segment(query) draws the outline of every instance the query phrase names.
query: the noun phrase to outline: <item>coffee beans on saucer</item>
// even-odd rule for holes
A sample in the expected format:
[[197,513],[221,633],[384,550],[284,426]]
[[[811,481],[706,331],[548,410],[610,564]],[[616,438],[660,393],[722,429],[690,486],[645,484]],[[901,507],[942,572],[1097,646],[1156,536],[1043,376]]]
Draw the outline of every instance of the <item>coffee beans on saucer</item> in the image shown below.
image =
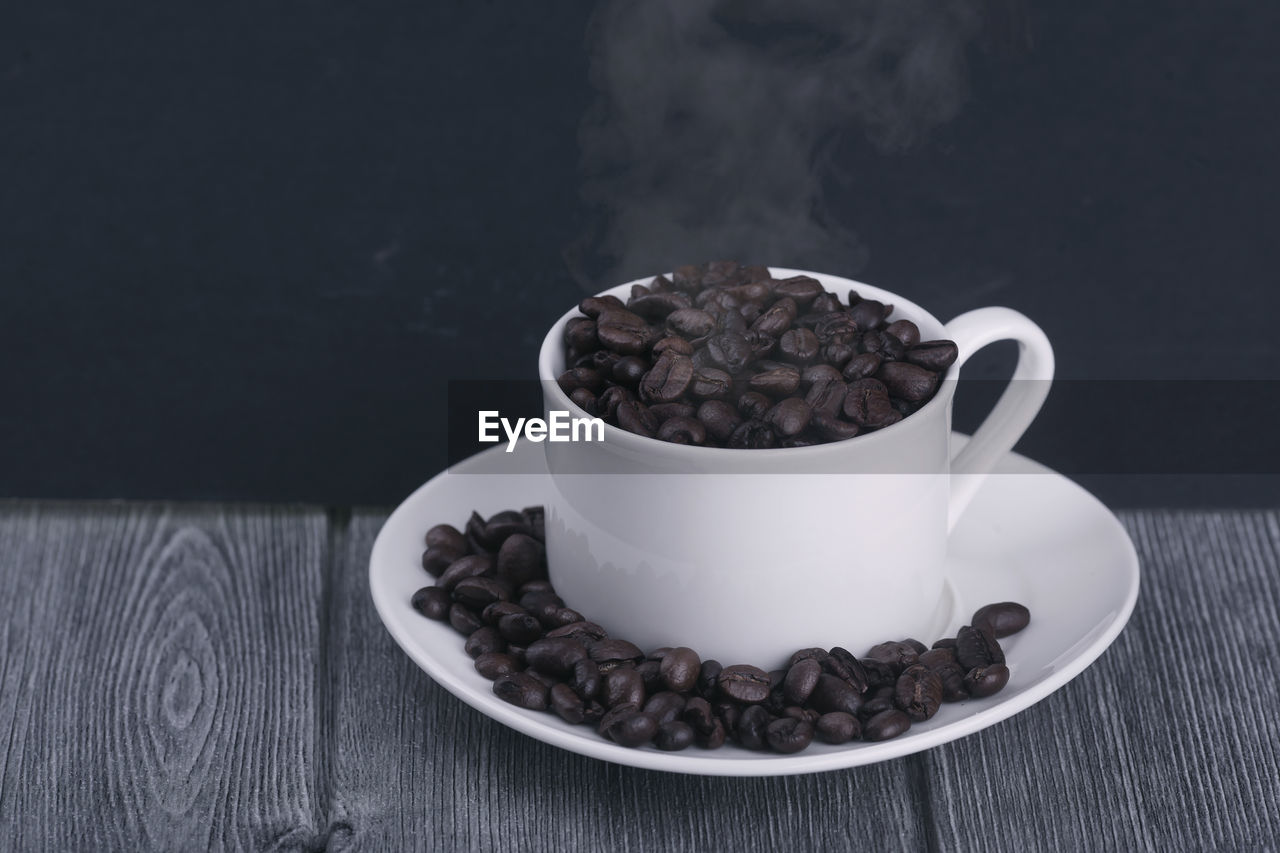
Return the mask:
[[444,523],[428,530],[422,565],[437,581],[415,592],[409,604],[426,618],[446,622],[466,638],[464,648],[500,699],[525,709],[553,713],[570,724],[593,726],[600,735],[620,745],[674,751],[690,748],[717,749],[731,741],[745,749],[790,754],[804,750],[814,741],[831,744],[892,739],[938,714],[943,704],[988,697],[1006,686],[1011,674],[999,640],[1029,625],[1029,609],[1012,601],[986,605],[953,637],[939,639],[931,648],[914,639],[882,642],[858,657],[842,647],[799,649],[781,669],[769,671],[750,664],[702,660],[695,649],[677,646],[645,651],[567,606],[547,579],[543,508],[531,507],[484,518],[474,512],[464,531]]
[[894,306],[850,292],[846,301],[806,275],[774,280],[767,268],[724,261],[678,268],[671,277],[659,276],[647,285],[634,285],[626,303],[614,296],[588,297],[578,305],[582,315],[569,319],[564,334],[566,368],[557,383],[586,413],[635,434],[681,444],[747,449],[800,447],[842,440],[891,426],[929,402],[959,351],[950,340],[922,341],[919,327],[909,319],[890,320]]

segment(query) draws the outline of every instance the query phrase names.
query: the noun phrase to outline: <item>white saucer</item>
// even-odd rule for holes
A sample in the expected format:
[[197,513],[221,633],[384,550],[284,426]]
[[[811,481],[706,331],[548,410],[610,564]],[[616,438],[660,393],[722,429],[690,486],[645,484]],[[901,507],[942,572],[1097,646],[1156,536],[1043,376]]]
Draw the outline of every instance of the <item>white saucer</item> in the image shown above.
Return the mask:
[[[534,738],[577,753],[625,765],[683,773],[732,776],[764,776],[808,773],[869,764],[924,750],[983,729],[1038,702],[1079,674],[1111,644],[1130,617],[1139,588],[1139,565],[1133,545],[1119,522],[1100,502],[1066,478],[1017,454],[1009,454],[986,482],[952,534],[948,570],[959,616],[947,630],[951,636],[978,606],[1011,599],[1028,605],[1033,616],[1029,628],[1002,641],[1012,674],[1008,687],[992,698],[944,705],[934,718],[892,741],[833,746],[816,743],[796,756],[754,752],[730,744],[712,752],[693,747],[679,753],[624,748],[604,740],[589,726],[569,726],[553,714],[521,710],[497,698],[463,649],[463,638],[445,624],[425,619],[410,607],[411,594],[431,580],[420,567],[424,531],[442,521],[461,527],[474,508],[483,515],[544,503],[550,490],[541,446],[524,443],[509,455],[499,445],[429,480],[392,513],[373,544],[370,565],[370,587],[378,614],[400,647],[437,682],[479,711]],[[467,473],[479,469],[504,473]]]

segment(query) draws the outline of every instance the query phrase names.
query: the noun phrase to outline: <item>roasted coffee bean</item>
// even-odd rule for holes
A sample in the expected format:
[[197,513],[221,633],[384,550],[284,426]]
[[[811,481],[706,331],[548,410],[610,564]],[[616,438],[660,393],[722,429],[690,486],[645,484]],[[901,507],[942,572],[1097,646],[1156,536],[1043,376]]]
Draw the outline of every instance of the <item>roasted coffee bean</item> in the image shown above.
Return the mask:
[[595,699],[598,695],[602,684],[602,679],[598,665],[593,661],[587,658],[575,662],[567,682],[574,692],[585,700]]
[[651,343],[649,327],[644,318],[626,309],[611,308],[597,315],[597,336],[601,345],[621,355],[642,355]]
[[804,368],[801,372],[801,387],[805,389],[812,389],[814,385],[829,382],[843,382],[841,371],[830,364],[818,363]]
[[547,632],[547,638],[557,638],[564,637],[578,640],[587,645],[607,637],[607,632],[596,623],[588,621],[579,621],[555,628]]
[[684,692],[691,690],[696,686],[701,669],[701,660],[695,651],[686,647],[675,647],[664,655],[661,661],[660,671],[663,681],[671,691]]
[[558,385],[567,395],[578,389],[584,388],[594,392],[603,387],[604,379],[596,370],[586,367],[577,367],[566,371],[559,376],[557,380]]
[[461,604],[455,603],[450,606],[448,617],[450,625],[461,634],[468,636],[473,632],[484,626],[483,622],[475,612]]
[[653,715],[660,725],[679,718],[685,707],[686,701],[680,694],[670,691],[661,691],[650,696],[643,705],[644,712]]
[[822,671],[822,665],[816,660],[811,658],[798,661],[789,668],[784,684],[784,692],[788,701],[802,706],[808,701],[816,686]]
[[482,540],[490,552],[496,552],[509,536],[519,533],[530,533],[526,518],[519,512],[508,510],[496,514],[487,521],[483,529]]
[[506,643],[495,627],[486,626],[476,630],[470,634],[464,645],[464,650],[471,658],[476,658],[485,653],[495,653],[505,651]]
[[555,594],[555,590],[549,579],[543,578],[529,581],[521,585],[517,591],[520,597],[535,593],[548,593]]
[[529,581],[546,577],[547,571],[544,545],[532,536],[522,533],[517,533],[508,537],[499,548],[495,564],[497,577],[519,586]]
[[842,368],[852,360],[857,354],[857,349],[851,344],[834,343],[824,345],[820,355],[827,363],[836,368]]
[[827,713],[820,716],[814,725],[815,737],[825,743],[840,745],[861,737],[861,724],[855,716],[845,712],[836,711]]
[[877,328],[890,312],[891,307],[876,300],[863,299],[855,303],[851,302],[850,315],[859,329],[865,331]]
[[607,728],[606,735],[616,743],[624,747],[635,748],[650,742],[656,734],[658,727],[657,723],[653,716],[642,712],[633,712],[614,721]]
[[663,751],[679,751],[687,748],[693,744],[695,739],[695,733],[692,727],[685,723],[677,720],[673,720],[660,724],[653,739],[654,746]]
[[883,711],[896,708],[894,697],[896,689],[896,677],[893,682],[873,688],[863,699],[863,705],[859,708],[857,716],[864,721]]
[[715,719],[711,728],[705,732],[695,730],[695,744],[701,748],[711,750],[717,749],[723,746],[727,739],[727,728],[721,719]]
[[543,631],[541,624],[536,618],[526,612],[505,615],[498,620],[498,631],[507,641],[520,645],[526,646],[542,637]]
[[506,653],[516,660],[520,668],[526,667],[526,647],[521,645],[509,643],[507,648]]
[[465,554],[467,547],[465,536],[456,528],[448,524],[438,524],[429,529],[425,537],[425,543],[428,548],[440,548],[444,550],[453,552],[460,556]]
[[530,613],[542,621],[544,617],[554,613],[564,606],[564,601],[559,596],[552,592],[528,592],[520,596],[518,603]]
[[605,677],[603,686],[602,701],[605,706],[610,708],[620,705],[629,703],[638,706],[643,704],[645,696],[642,678],[634,668],[620,668],[612,671]]
[[449,593],[437,586],[429,586],[422,588],[415,592],[411,600],[411,606],[423,616],[438,621],[445,621],[448,617],[452,602]]
[[934,340],[920,343],[909,348],[904,355],[906,361],[931,371],[942,372],[954,364],[958,357],[958,346],[951,340]]
[[928,651],[928,646],[918,640],[911,638],[907,638],[901,641],[900,640],[901,645],[907,646],[913,650],[919,655],[923,654]]
[[660,660],[648,659],[635,666],[635,670],[641,676],[646,695],[664,691],[666,686],[661,677],[661,664]]
[[842,310],[844,307],[836,294],[824,291],[816,297],[809,307],[811,311],[818,313],[828,313],[833,311]]
[[692,343],[679,336],[667,336],[655,343],[651,351],[654,358],[660,357],[664,353],[668,351],[691,358],[695,353],[695,349]]
[[892,396],[912,402],[921,402],[932,396],[938,386],[939,374],[909,362],[884,362],[875,376],[884,384]]
[[958,644],[956,638],[943,638],[934,642],[932,649],[938,649],[945,648],[955,650]]
[[868,652],[866,658],[883,661],[896,668],[898,673],[910,666],[918,663],[919,653],[913,645],[899,641],[890,641],[874,645]]
[[455,550],[447,546],[430,546],[423,553],[421,563],[424,570],[434,577],[439,577],[454,562],[461,558],[466,552]]
[[762,750],[767,747],[766,730],[774,718],[760,705],[751,705],[743,710],[738,719],[733,733],[737,742],[746,749],[757,750]]
[[473,553],[483,555],[491,553],[491,549],[485,541],[485,530],[486,522],[478,513],[473,511],[467,522],[465,530],[469,550]]
[[863,727],[862,737],[867,741],[883,741],[897,737],[904,733],[910,728],[911,720],[905,713],[897,709],[888,709],[880,712],[866,721]]
[[810,659],[815,660],[821,665],[829,655],[828,651],[820,647],[812,647],[798,650],[791,655],[787,663],[788,669],[801,661]]
[[526,672],[549,689],[559,682],[557,678],[547,674],[531,669],[527,669]]
[[625,305],[618,297],[610,295],[595,297],[588,297],[579,302],[579,312],[591,318],[596,318],[606,310],[617,309],[625,309]]
[[719,441],[724,441],[729,439],[733,432],[742,421],[736,410],[726,402],[719,400],[709,400],[699,407],[696,414],[698,420],[702,422],[709,436]]
[[495,565],[494,558],[490,555],[469,555],[456,560],[438,579],[437,586],[451,592],[458,582],[466,578],[480,577],[492,573]]
[[736,332],[724,332],[710,337],[707,341],[707,351],[713,363],[718,367],[727,371],[732,374],[736,374],[745,368],[753,356],[751,346],[744,335]]
[[895,414],[887,389],[883,383],[873,378],[853,380],[848,387],[842,409],[844,416],[861,427],[877,428],[887,425]]
[[1013,602],[1001,602],[987,605],[975,612],[972,621],[973,626],[988,631],[997,639],[1014,634],[1022,630],[1029,624],[1030,616],[1029,610],[1023,605]]
[[678,402],[659,403],[648,406],[650,411],[658,421],[660,425],[669,419],[678,417],[691,418],[696,414],[696,408],[689,403]]
[[576,725],[582,723],[585,719],[585,702],[566,684],[560,683],[551,687],[549,693],[549,705],[562,719],[571,724]]
[[861,662],[848,651],[842,647],[833,647],[829,652],[827,658],[821,661],[824,671],[839,678],[849,685],[854,691],[860,694],[867,689],[869,682],[868,676]]
[[917,664],[907,668],[898,679],[895,690],[895,704],[914,721],[921,722],[929,719],[936,713],[941,704],[943,696],[943,685],[938,675],[928,667]]
[[488,652],[480,655],[475,659],[474,666],[478,673],[490,680],[494,680],[501,676],[520,671],[520,665],[516,658],[509,653],[501,652]]
[[643,652],[636,646],[628,641],[614,638],[608,638],[592,643],[589,647],[590,658],[600,664],[614,664],[626,662],[638,662],[644,658]]
[[814,727],[809,721],[789,717],[782,717],[769,724],[766,733],[768,745],[776,752],[784,754],[792,754],[802,751],[812,743],[814,736]]
[[881,357],[875,353],[860,353],[850,358],[842,371],[842,377],[847,381],[851,382],[872,377],[879,369],[882,363]]
[[588,654],[586,647],[579,641],[568,638],[544,638],[529,644],[526,650],[526,658],[528,666],[552,676],[566,678],[572,675],[575,664],[587,658]]
[[540,620],[544,626],[550,630],[582,622],[583,618],[582,614],[575,610],[565,607],[543,612]]
[[774,447],[778,444],[777,436],[770,425],[760,420],[747,420],[742,423],[732,434],[729,440],[729,447],[736,449],[762,449]]
[[815,411],[811,419],[811,428],[828,441],[840,441],[857,436],[861,428],[856,424],[844,421],[835,416],[819,411]]
[[774,286],[774,293],[781,297],[793,299],[797,305],[804,307],[809,305],[821,294],[825,292],[821,284],[810,276],[798,275],[777,282]]
[[862,697],[847,682],[833,675],[823,673],[818,676],[817,683],[808,700],[808,704],[822,713],[828,713],[834,711],[843,711],[855,715],[862,705]]
[[512,593],[510,584],[502,580],[488,577],[471,577],[460,580],[453,588],[452,593],[454,600],[476,611],[482,611],[492,602],[509,600]]
[[527,614],[525,610],[516,603],[511,601],[495,601],[485,607],[481,612],[482,621],[487,625],[496,627],[503,616],[518,614]]
[[938,666],[950,663],[957,663],[957,659],[953,648],[932,648],[919,655],[918,663],[935,670]]
[[587,389],[583,388],[579,388],[570,393],[570,400],[580,409],[586,414],[591,417],[598,416],[597,398],[595,394]]
[[715,328],[716,322],[715,317],[707,311],[695,308],[689,307],[675,310],[666,317],[666,326],[669,331],[686,339],[697,339],[710,335]]
[[735,665],[723,668],[717,680],[718,691],[721,695],[738,702],[747,703],[758,703],[764,701],[770,691],[770,682],[768,673],[754,666],[748,665]]
[[701,399],[722,399],[730,394],[733,389],[733,379],[729,374],[716,368],[705,367],[695,369],[689,392],[692,396]]
[[638,706],[632,705],[620,705],[611,709],[607,709],[600,718],[597,725],[597,733],[611,740],[609,729],[617,722],[631,715],[640,712]]
[[751,326],[752,330],[776,339],[790,328],[794,322],[798,313],[797,306],[794,300],[790,298],[782,298],[769,307]]
[[812,408],[804,400],[797,397],[791,397],[781,401],[766,414],[764,419],[773,429],[777,435],[785,437],[797,436],[808,426],[813,414]]
[[1005,658],[1002,650],[994,635],[983,629],[971,626],[964,626],[958,631],[956,652],[958,663],[967,670],[991,665],[1005,663]]
[[898,339],[904,347],[912,347],[920,342],[920,332],[918,326],[910,320],[900,319],[888,325],[884,331]]
[[993,664],[972,668],[964,678],[964,686],[970,696],[977,698],[982,698],[992,695],[1000,690],[1009,682],[1010,670],[1003,664]]
[[886,685],[894,685],[903,667],[893,663],[868,657],[859,659],[867,678],[869,688],[876,688]]
[[615,422],[618,408],[622,403],[635,401],[635,396],[630,390],[619,385],[615,385],[604,390],[597,399],[597,415],[611,422]]
[[786,397],[793,394],[798,390],[800,382],[800,371],[792,366],[782,366],[756,374],[748,380],[748,385],[752,390],[775,398]]
[[716,717],[709,702],[703,697],[696,696],[688,699],[679,716],[681,720],[691,725],[696,731],[705,733],[710,731],[716,721]]
[[965,682],[966,672],[955,660],[936,664],[930,667],[938,676],[942,685],[942,698],[944,702],[950,702],[961,701],[969,697],[969,692]]
[[733,732],[736,727],[739,718],[742,712],[742,707],[739,703],[726,699],[722,699],[711,706],[716,717],[724,723],[727,733]]
[[696,688],[697,693],[705,699],[710,700],[718,694],[718,678],[723,669],[719,661],[712,659],[703,661],[700,670]]
[[619,427],[630,432],[646,437],[653,437],[656,433],[659,424],[657,420],[644,404],[637,401],[628,401],[619,405],[616,414]]
[[774,402],[760,392],[748,392],[741,395],[737,402],[737,409],[744,419],[760,419],[772,406]]
[[651,321],[661,321],[676,310],[691,308],[692,302],[688,295],[677,292],[651,292],[647,294],[637,296],[628,301],[627,309]]
[[638,385],[650,368],[650,363],[645,359],[638,356],[627,356],[621,358],[613,365],[611,373],[613,380],[624,385],[634,387]]
[[570,362],[569,367],[579,367],[593,369],[606,379],[611,376],[613,368],[620,356],[608,350],[599,349],[584,354],[577,359]]
[[694,366],[690,358],[669,351],[663,353],[641,380],[639,388],[641,397],[649,403],[670,403],[682,397],[689,388],[693,380]]
[[809,329],[799,328],[794,328],[782,334],[778,339],[777,350],[782,360],[796,364],[805,365],[815,360],[818,356],[821,345],[815,333]]
[[757,359],[763,359],[770,355],[776,346],[776,339],[766,333],[753,329],[746,332],[746,338],[753,357]]
[[564,341],[568,346],[581,351],[589,351],[595,349],[600,345],[596,334],[596,323],[593,319],[585,317],[572,317],[565,326]]
[[701,445],[705,443],[707,435],[705,426],[697,419],[690,417],[672,417],[662,422],[657,432],[657,438],[673,443],[691,445]]
[[549,688],[527,673],[517,672],[500,676],[493,682],[493,692],[501,699],[511,704],[530,710],[545,710],[548,705]]
[[805,401],[814,413],[824,413],[833,417],[837,416],[842,410],[847,390],[847,386],[842,379],[825,379],[812,384],[805,397]]

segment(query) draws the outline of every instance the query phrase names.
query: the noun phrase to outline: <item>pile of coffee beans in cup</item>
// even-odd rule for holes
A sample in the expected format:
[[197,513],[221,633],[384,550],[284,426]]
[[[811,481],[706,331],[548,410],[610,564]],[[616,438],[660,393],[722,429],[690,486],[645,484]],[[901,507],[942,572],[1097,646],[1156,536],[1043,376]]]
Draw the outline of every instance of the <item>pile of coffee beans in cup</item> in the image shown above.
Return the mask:
[[770,671],[748,664],[703,660],[694,649],[674,646],[645,651],[567,606],[548,581],[542,506],[483,517],[473,512],[463,531],[444,523],[429,529],[421,565],[436,581],[413,594],[411,606],[427,618],[447,622],[466,638],[464,648],[499,698],[524,709],[552,712],[568,723],[594,726],[600,735],[622,746],[677,751],[693,746],[711,750],[732,742],[746,749],[795,754],[816,741],[832,744],[891,739],[935,715],[943,703],[990,696],[1007,685],[1010,675],[999,639],[1024,629],[1031,618],[1026,607],[1009,601],[980,608],[956,636],[936,641],[931,648],[914,639],[883,642],[858,657],[842,647],[799,649],[791,655],[785,667]]
[[895,307],[850,291],[847,301],[825,290],[815,278],[801,275],[775,280],[767,268],[725,261],[680,267],[669,277],[660,275],[647,285],[634,284],[627,302],[611,295],[585,298],[579,306],[582,316],[570,318],[564,332],[566,370],[557,379],[562,390],[586,413],[632,433],[682,444],[743,449],[807,446],[846,439],[892,425],[927,403],[936,394],[941,377],[957,358],[957,344],[948,340],[922,341],[919,327],[909,319],[889,320]]

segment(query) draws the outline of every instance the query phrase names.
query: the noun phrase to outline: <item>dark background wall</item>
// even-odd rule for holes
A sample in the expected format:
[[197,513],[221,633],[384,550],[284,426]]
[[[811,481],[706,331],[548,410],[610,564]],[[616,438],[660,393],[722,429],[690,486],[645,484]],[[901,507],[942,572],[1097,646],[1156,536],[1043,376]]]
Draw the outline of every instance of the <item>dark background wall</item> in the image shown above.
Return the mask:
[[[0,11],[0,496],[218,498],[392,503],[442,467],[447,379],[529,376],[544,328],[589,287],[613,284],[579,257],[607,213],[582,200],[578,129],[596,97],[589,75],[588,3],[390,3],[74,4],[50,0]],[[1063,387],[1020,448],[1079,476],[1113,503],[1274,503],[1275,385],[1280,203],[1280,119],[1276,115],[1278,6],[1257,3],[1127,4],[1081,2],[998,7],[1008,35],[995,27],[968,46],[968,97],[959,113],[907,147],[882,147],[851,126],[828,149],[835,163],[825,203],[861,244],[840,272],[909,294],[943,318],[983,304],[1009,304],[1040,322],[1056,345]],[[997,377],[1007,366],[1007,351],[975,361],[971,375]],[[1107,411],[1080,413],[1092,398]]]

